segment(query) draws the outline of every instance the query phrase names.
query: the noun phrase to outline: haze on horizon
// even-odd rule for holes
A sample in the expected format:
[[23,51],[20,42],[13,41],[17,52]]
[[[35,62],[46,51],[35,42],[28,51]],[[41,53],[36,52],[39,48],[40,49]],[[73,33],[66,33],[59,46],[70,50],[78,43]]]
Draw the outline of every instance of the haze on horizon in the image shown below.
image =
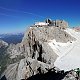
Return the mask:
[[0,0],[0,33],[16,33],[25,31],[28,26],[34,24],[34,22],[39,21],[43,21],[47,18],[50,18],[54,20],[57,19],[61,19],[65,20],[69,22],[69,26],[73,27],[78,26],[80,26],[80,0]]

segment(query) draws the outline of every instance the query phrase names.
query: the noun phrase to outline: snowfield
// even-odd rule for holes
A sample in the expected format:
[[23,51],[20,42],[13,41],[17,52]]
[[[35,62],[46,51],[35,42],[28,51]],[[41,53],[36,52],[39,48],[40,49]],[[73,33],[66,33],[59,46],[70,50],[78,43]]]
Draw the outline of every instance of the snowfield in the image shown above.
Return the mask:
[[57,59],[54,64],[54,65],[60,69],[61,70],[63,70],[68,71],[76,68],[80,68],[80,32],[76,32],[75,30],[67,28],[65,31],[73,37],[77,39],[74,41],[69,42],[65,43],[56,42],[55,38],[54,40],[50,40],[48,44],[49,44],[49,45],[59,57]]

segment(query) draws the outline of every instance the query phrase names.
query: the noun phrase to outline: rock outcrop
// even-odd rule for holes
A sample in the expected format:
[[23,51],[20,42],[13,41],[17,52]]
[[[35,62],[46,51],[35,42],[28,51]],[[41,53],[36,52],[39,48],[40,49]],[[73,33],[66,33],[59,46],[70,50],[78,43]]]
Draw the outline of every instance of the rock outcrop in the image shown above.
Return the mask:
[[8,45],[8,43],[4,42],[6,41],[0,40],[0,48],[3,47],[7,47]]
[[[55,38],[56,42],[58,42],[65,43],[73,41],[77,40],[76,39],[67,33],[65,30],[68,26],[68,23],[62,20],[50,21],[52,20],[46,20],[46,23],[48,23],[48,25],[40,25],[42,26],[38,25],[34,25],[27,29],[27,31],[26,31],[21,43],[17,44],[18,45],[11,44],[8,49],[8,53],[11,55],[10,58],[14,58],[19,55],[24,55],[24,58],[20,60],[14,64],[11,64],[6,70],[3,75],[5,75],[7,79],[8,80],[25,80],[30,79],[28,78],[37,74],[44,74],[48,72],[49,70],[54,68],[54,70],[59,71],[61,70],[55,66],[54,63],[59,56],[59,55],[56,54],[54,50],[50,47],[48,43],[51,41],[49,40],[54,40]],[[56,80],[55,78],[54,80]]]

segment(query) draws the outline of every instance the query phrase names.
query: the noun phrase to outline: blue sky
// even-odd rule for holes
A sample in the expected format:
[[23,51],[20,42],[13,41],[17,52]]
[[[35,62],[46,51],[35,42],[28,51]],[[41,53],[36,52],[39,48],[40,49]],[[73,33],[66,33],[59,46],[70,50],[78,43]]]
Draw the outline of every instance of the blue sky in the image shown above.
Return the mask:
[[28,26],[31,25],[36,21],[43,21],[47,18],[50,18],[54,20],[57,19],[63,19],[69,22],[69,26],[73,27],[76,26],[80,26],[80,0],[0,0],[0,33],[12,33],[21,32],[25,31]]

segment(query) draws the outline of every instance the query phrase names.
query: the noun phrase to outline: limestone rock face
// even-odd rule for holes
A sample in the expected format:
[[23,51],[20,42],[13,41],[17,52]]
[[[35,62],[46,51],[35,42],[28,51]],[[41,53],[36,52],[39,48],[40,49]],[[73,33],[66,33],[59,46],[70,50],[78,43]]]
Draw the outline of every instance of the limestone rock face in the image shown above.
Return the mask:
[[26,32],[23,39],[21,44],[23,44],[24,50],[27,54],[25,55],[27,56],[40,61],[47,63],[53,64],[58,56],[50,47],[49,44],[48,46],[49,41],[54,39],[58,42],[67,43],[67,42],[75,40],[75,38],[74,38],[67,33],[63,30],[57,27],[48,27],[50,26],[46,27],[42,26],[44,27],[32,27],[27,31],[29,32]]
[[[21,79],[25,80],[34,75],[39,74],[44,74],[46,73],[51,69],[55,67],[54,64],[54,63],[58,57],[59,57],[49,45],[48,43],[51,42],[49,41],[55,39],[57,43],[58,42],[66,43],[72,41],[73,41],[76,39],[74,38],[67,33],[64,29],[68,27],[68,23],[64,21],[48,21],[46,22],[50,24],[45,26],[44,25],[38,26],[34,25],[27,29],[27,31],[26,31],[21,43],[17,44],[18,45],[11,44],[8,49],[8,53],[12,56],[9,58],[14,58],[19,55],[23,55],[25,56],[24,59],[19,60],[18,63],[14,64],[16,65],[11,64],[14,66],[9,66],[5,72],[4,73],[5,77],[6,75],[7,80],[21,80]],[[56,70],[59,70],[57,67]]]
[[16,80],[17,71],[19,70],[17,70],[18,64],[19,63],[14,63],[16,64],[10,64],[7,68],[2,75],[2,76],[5,75],[7,80]]
[[10,58],[14,58],[20,55],[24,55],[23,52],[23,48],[21,48],[20,42],[19,44],[14,45],[16,44],[10,44],[7,50],[7,52],[10,56]]

